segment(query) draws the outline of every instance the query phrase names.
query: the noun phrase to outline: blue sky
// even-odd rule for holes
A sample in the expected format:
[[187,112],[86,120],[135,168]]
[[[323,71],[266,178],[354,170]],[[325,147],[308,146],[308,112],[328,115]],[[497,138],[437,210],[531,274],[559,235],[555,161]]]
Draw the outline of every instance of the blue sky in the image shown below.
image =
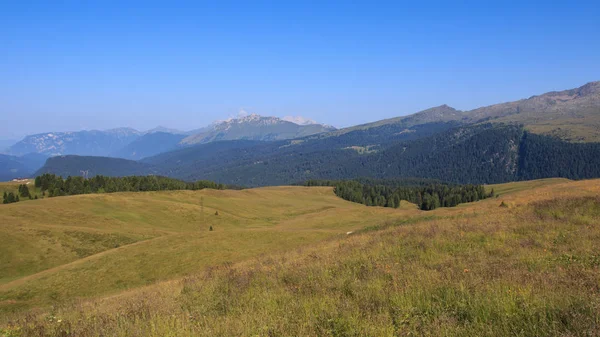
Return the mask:
[[437,105],[447,104],[459,109],[468,109],[556,90],[572,88],[600,78],[600,5],[595,1],[553,3],[547,2],[417,2],[290,2],[286,1],[202,2],[103,1],[99,2],[63,1],[2,1],[0,9],[0,139],[39,132],[106,128],[128,126],[143,130],[159,125],[182,129],[193,129],[237,114],[240,109],[264,115],[300,115],[337,126],[346,126],[411,113]]

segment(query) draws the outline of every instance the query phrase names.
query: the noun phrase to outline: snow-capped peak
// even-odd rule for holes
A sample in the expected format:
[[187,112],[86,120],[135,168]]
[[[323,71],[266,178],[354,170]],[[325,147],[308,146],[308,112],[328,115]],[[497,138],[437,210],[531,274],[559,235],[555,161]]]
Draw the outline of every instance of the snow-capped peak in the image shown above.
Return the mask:
[[306,118],[301,116],[286,116],[281,119],[298,125],[307,125],[318,124],[317,122],[311,119]]
[[224,120],[218,120],[212,123],[210,127],[213,129],[228,128],[235,124],[256,123],[263,125],[271,125],[289,122],[300,126],[317,125],[321,125],[326,128],[334,129],[333,127],[326,125],[317,123],[316,121],[300,116],[286,116],[282,118],[270,116],[264,116],[254,113],[250,113],[243,109],[242,108],[235,117],[232,116]]

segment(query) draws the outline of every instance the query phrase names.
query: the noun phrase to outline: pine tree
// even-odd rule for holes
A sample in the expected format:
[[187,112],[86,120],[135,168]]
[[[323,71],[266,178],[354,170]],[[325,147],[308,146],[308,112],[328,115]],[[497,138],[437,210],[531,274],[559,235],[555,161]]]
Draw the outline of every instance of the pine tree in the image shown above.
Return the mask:
[[22,184],[20,185],[19,186],[19,195],[22,197],[29,197],[30,195],[30,193],[27,185],[23,184]]

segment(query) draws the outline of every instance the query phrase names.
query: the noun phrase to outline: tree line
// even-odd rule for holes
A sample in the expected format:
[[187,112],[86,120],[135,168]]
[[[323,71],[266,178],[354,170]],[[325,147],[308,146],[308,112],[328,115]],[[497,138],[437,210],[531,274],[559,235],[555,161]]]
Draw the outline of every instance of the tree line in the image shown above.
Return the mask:
[[96,193],[131,192],[175,190],[198,190],[206,188],[216,189],[237,188],[235,187],[204,180],[193,182],[187,182],[171,178],[159,176],[139,176],[111,177],[99,175],[87,179],[77,176],[70,176],[65,179],[57,175],[47,173],[35,178],[35,187],[40,189],[41,193],[50,197],[69,195]]
[[423,185],[418,179],[414,179],[408,183],[404,183],[400,180],[392,180],[387,182],[380,180],[381,184],[366,184],[358,180],[340,180],[336,181],[328,180],[310,180],[304,183],[305,186],[333,186],[336,195],[346,200],[364,204],[368,206],[376,206],[398,208],[402,199],[418,205],[421,210],[432,210],[439,207],[453,207],[461,203],[471,202],[481,200],[494,195],[493,189],[490,193],[486,193],[483,185],[462,185],[448,184],[439,182]]
[[[21,198],[26,198],[33,199],[33,196],[30,194],[28,186],[25,184],[20,184],[18,187],[18,193],[10,192],[6,192],[6,190],[3,194],[3,204],[7,204],[17,202],[19,202]],[[34,197],[37,199],[37,196]]]

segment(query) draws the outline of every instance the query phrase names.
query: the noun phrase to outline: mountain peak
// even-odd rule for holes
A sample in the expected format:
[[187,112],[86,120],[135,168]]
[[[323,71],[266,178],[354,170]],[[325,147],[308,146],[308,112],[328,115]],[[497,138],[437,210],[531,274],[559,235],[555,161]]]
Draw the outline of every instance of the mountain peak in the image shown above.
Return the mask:
[[215,122],[210,126],[190,135],[182,141],[182,144],[189,144],[204,143],[221,140],[257,140],[264,141],[290,139],[336,130],[335,128],[328,126],[315,123],[299,124],[281,118],[270,116],[263,116],[254,113],[249,114],[244,111],[235,118]]
[[303,125],[320,124],[315,121],[311,119],[306,118],[302,116],[286,116],[280,119],[299,125]]
[[139,134],[141,133],[137,130],[129,127],[119,127],[121,128],[116,128],[105,130],[104,132],[115,134]]
[[169,128],[162,126],[158,126],[156,127],[148,130],[144,132],[144,134],[148,134],[160,132],[165,133],[176,134],[185,134],[185,132],[180,130]]
[[576,89],[577,91],[578,96],[585,96],[593,94],[597,94],[600,93],[600,81],[593,81],[595,82],[590,82]]
[[404,122],[417,123],[442,122],[446,122],[460,119],[462,112],[447,105],[448,104],[444,104],[439,106],[434,107],[421,111],[409,116],[403,120]]

